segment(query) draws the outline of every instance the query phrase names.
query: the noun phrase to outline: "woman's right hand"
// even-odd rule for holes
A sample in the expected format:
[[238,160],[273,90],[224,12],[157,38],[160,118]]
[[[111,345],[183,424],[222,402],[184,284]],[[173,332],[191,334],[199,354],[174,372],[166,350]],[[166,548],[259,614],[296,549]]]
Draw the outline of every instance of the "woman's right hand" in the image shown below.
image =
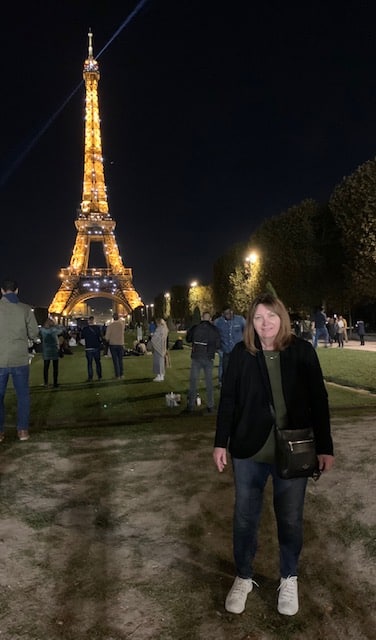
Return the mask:
[[216,466],[219,472],[223,472],[227,464],[227,453],[226,448],[219,447],[215,447],[213,453],[213,458]]

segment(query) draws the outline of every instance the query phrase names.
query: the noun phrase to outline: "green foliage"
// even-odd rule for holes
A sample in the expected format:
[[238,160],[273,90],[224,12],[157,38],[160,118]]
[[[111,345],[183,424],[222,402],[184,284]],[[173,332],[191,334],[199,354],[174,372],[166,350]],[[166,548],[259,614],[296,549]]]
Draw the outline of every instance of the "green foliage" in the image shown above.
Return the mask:
[[213,300],[216,311],[220,311],[224,306],[229,303],[231,291],[231,287],[230,274],[235,272],[237,267],[244,264],[248,243],[240,243],[229,248],[229,250],[223,255],[218,258],[213,267]]
[[376,159],[362,164],[352,175],[345,177],[342,181],[334,190],[329,202],[329,206],[339,230],[340,239],[345,255],[344,271],[345,277],[344,281],[347,297],[353,302],[364,300],[374,299],[376,295]]
[[205,311],[209,311],[212,315],[214,314],[213,291],[211,285],[198,285],[189,289],[189,305],[190,315],[194,314],[195,309],[198,308],[199,318]]
[[189,310],[189,304],[188,297],[189,287],[186,285],[172,285],[170,292],[171,295],[170,300],[171,315],[175,322],[185,323],[186,320],[188,320],[190,315]]
[[154,312],[153,314],[155,318],[166,318],[164,301],[165,301],[164,295],[163,293],[159,293],[154,299]]
[[316,284],[322,280],[317,276],[321,269],[322,259],[318,251],[316,239],[317,229],[317,220],[320,208],[318,204],[312,200],[306,200],[281,214],[265,221],[252,236],[251,241],[259,248],[261,264],[259,288],[265,290],[267,282],[271,282],[287,306],[294,309],[311,308],[319,295]]

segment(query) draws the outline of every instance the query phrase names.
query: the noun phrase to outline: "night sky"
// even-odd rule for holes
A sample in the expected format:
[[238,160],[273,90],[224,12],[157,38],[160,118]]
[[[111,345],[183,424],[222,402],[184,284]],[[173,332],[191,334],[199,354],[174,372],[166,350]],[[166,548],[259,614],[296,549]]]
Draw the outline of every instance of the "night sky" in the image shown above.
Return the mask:
[[21,299],[36,306],[48,306],[59,286],[58,271],[69,264],[76,235],[74,223],[82,195],[84,114],[85,91],[81,73],[88,50],[87,30],[92,29],[94,57],[98,59],[101,74],[99,97],[105,175],[110,213],[117,224],[115,233],[124,264],[133,269],[134,286],[146,304],[152,302],[155,295],[195,279],[204,284],[211,282],[213,262],[235,243],[247,240],[259,223],[308,197],[324,202],[339,181],[375,155],[376,127],[376,69],[375,8],[371,2],[271,2],[191,0],[147,0],[126,27],[120,29],[138,2],[112,2],[54,1],[10,3],[1,23],[1,102],[0,207],[2,223],[0,262],[0,277],[13,276],[19,280]]

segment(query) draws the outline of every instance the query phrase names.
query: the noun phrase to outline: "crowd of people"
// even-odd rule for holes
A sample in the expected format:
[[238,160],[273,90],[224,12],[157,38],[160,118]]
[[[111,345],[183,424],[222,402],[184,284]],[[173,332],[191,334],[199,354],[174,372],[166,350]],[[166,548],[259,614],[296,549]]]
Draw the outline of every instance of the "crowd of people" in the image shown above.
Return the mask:
[[[324,343],[325,347],[331,347],[335,345],[342,349],[349,339],[349,328],[347,320],[343,315],[339,314],[327,315],[325,311],[324,307],[318,307],[311,316],[295,320],[293,324],[294,331],[297,336],[312,342],[313,346],[317,348],[320,341]],[[363,320],[357,320],[355,324],[352,328],[355,334],[358,336],[361,346],[365,346],[365,324]]]

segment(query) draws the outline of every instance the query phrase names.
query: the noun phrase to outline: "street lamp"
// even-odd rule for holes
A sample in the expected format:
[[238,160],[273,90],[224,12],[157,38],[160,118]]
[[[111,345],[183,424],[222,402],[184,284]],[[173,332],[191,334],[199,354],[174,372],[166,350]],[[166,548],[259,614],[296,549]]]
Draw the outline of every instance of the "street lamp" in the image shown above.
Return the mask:
[[258,258],[258,256],[256,252],[252,251],[251,253],[246,256],[245,261],[250,265],[254,264],[257,262]]

